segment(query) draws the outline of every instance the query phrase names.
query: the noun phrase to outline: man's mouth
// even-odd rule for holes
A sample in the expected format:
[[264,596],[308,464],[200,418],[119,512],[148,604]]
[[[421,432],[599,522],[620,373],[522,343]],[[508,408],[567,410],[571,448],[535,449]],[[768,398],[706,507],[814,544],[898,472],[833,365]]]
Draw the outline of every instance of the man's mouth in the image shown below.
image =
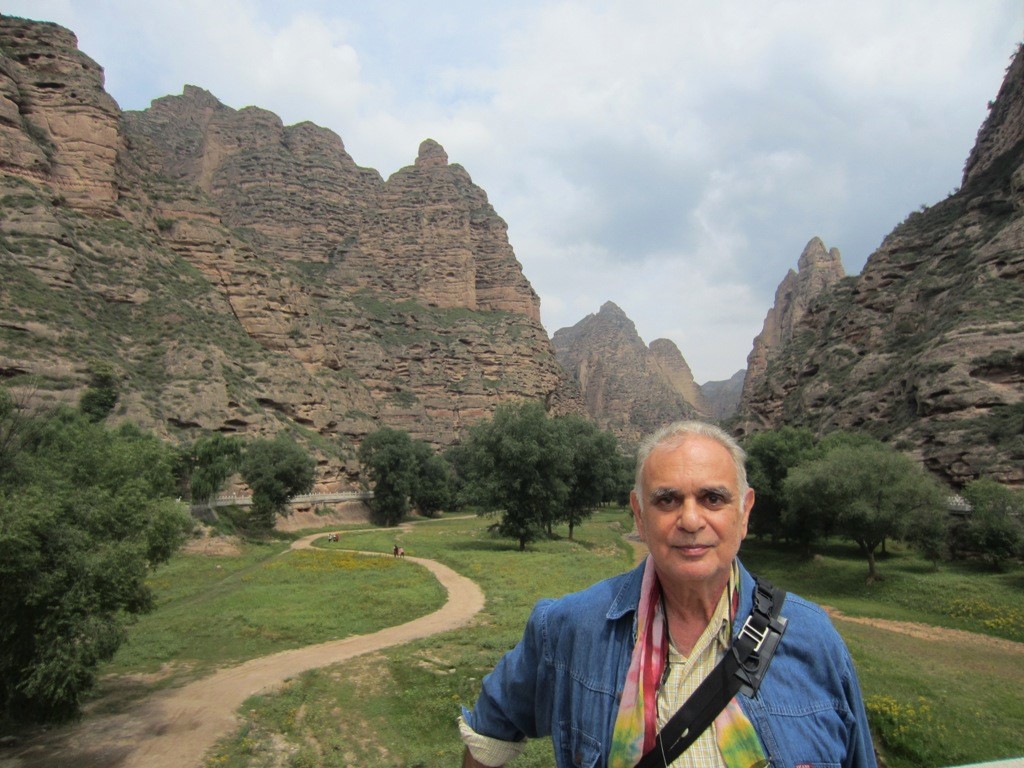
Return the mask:
[[693,554],[691,555],[701,554],[712,548],[710,544],[700,544],[694,543],[692,544],[680,544],[672,545],[672,548],[677,550],[685,554]]

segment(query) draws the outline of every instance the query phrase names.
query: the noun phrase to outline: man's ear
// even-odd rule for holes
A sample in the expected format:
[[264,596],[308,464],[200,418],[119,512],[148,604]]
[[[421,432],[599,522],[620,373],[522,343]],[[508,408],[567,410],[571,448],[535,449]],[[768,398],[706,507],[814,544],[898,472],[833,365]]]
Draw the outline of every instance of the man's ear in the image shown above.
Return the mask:
[[640,500],[635,489],[630,492],[630,503],[633,513],[635,525],[638,533],[642,541],[646,542],[646,536],[644,527]]
[[741,538],[746,536],[749,519],[750,514],[755,502],[755,492],[753,488],[748,487],[743,500],[743,507],[741,524],[742,530],[742,534]]

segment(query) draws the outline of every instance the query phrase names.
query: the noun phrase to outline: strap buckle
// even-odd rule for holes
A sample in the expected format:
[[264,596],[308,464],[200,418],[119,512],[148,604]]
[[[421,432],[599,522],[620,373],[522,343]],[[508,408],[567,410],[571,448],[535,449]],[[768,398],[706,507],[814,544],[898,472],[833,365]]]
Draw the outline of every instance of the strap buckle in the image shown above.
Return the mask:
[[751,624],[752,615],[745,623],[737,639],[744,637],[755,645],[744,653],[742,647],[747,643],[734,643],[731,649],[738,665],[735,674],[740,683],[740,692],[749,697],[754,697],[768,669],[768,665],[785,631],[788,620],[781,616],[772,617],[766,624],[762,619],[759,623],[763,629]]
[[759,631],[757,627],[753,626],[751,620],[755,617],[752,613],[745,621],[737,637],[739,639],[745,636],[755,643],[750,653],[758,653],[771,631],[770,625],[766,625],[763,630]]
[[753,610],[742,626],[731,649],[738,665],[735,674],[740,683],[740,692],[751,697],[756,693],[767,671],[769,662],[786,629],[787,619],[779,614],[786,594],[758,578],[753,599]]

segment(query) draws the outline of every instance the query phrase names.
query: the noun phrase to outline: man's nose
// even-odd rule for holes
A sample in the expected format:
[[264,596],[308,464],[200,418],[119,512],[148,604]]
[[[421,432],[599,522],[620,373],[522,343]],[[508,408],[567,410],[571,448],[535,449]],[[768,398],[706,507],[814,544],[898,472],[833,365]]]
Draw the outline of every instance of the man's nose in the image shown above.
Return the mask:
[[685,499],[680,506],[676,524],[678,528],[691,533],[695,533],[704,527],[705,522],[701,506],[695,498],[690,497]]

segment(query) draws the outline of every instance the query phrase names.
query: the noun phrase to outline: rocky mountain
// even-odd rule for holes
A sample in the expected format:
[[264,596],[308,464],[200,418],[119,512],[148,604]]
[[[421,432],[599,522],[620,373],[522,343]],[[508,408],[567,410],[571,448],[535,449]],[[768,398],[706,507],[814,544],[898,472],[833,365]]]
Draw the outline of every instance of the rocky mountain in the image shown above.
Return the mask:
[[673,420],[709,414],[710,408],[681,353],[673,342],[667,339],[657,339],[647,347],[639,336],[633,323],[617,305],[607,301],[598,313],[589,315],[574,326],[556,331],[552,339],[558,360],[578,385],[588,413],[603,428],[613,431],[624,444],[634,444],[647,433]]
[[799,258],[797,271],[789,270],[777,289],[773,305],[766,315],[762,330],[754,340],[752,350],[748,356],[741,400],[751,399],[752,393],[771,385],[766,380],[766,373],[770,362],[791,344],[811,304],[836,283],[845,276],[839,250],[835,248],[828,250],[820,238],[815,237],[810,240]]
[[956,486],[982,475],[1013,486],[1024,486],[1024,55],[1019,48],[967,161],[960,189],[942,202],[908,216],[871,255],[859,277],[838,280],[808,304],[775,349],[764,356],[764,371],[749,378],[741,405],[744,432],[785,424],[806,425],[820,432],[836,429],[863,429],[917,455],[929,469]]
[[746,373],[746,369],[741,369],[726,381],[709,381],[699,386],[710,408],[710,415],[715,421],[724,422],[731,419],[738,410],[741,399]]
[[187,86],[181,95],[158,99],[144,111],[123,113],[104,89],[102,68],[82,52],[73,33],[53,24],[0,16],[0,358],[0,380],[41,404],[76,401],[96,365],[110,366],[122,384],[116,419],[130,419],[171,439],[186,440],[206,431],[265,436],[286,429],[312,447],[320,457],[319,488],[344,488],[355,480],[354,448],[365,434],[381,425],[397,426],[438,446],[450,445],[469,426],[509,398],[541,399],[554,411],[581,411],[578,393],[559,365],[539,318],[539,302],[508,242],[505,224],[463,167],[450,163],[440,144],[424,140],[414,163],[385,180],[374,170],[357,166],[335,133],[309,123],[285,127],[276,115],[254,107],[234,111],[200,88]]

